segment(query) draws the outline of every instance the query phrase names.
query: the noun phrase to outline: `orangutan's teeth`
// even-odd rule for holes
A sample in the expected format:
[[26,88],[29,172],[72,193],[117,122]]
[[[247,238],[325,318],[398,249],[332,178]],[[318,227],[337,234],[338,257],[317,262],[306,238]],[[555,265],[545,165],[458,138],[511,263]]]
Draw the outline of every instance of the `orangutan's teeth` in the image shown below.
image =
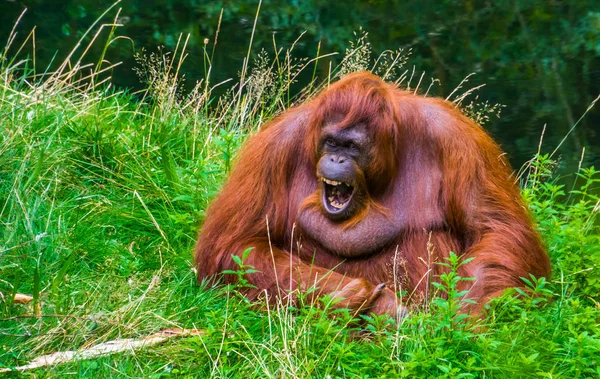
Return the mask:
[[339,209],[343,208],[343,205],[337,202],[338,201],[333,201],[331,204],[335,207]]
[[342,183],[343,182],[339,182],[337,181],[331,180],[324,178],[321,179],[326,183],[331,185],[336,186]]
[[328,200],[331,202],[335,201],[334,200],[334,196],[330,196],[329,198],[328,196]]

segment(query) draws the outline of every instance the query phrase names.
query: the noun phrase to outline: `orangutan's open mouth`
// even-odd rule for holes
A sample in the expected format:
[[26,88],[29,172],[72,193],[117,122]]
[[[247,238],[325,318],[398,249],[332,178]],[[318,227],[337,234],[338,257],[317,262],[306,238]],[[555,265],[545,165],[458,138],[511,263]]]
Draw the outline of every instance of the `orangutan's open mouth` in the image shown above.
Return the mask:
[[338,214],[344,211],[349,205],[354,193],[354,188],[351,184],[325,178],[321,178],[323,185],[323,203],[327,211],[333,214]]

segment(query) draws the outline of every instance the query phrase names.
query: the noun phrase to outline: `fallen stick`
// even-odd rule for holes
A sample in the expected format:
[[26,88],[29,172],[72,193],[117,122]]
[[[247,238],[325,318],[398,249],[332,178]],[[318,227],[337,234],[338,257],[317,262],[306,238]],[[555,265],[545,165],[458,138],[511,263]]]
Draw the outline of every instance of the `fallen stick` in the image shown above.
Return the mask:
[[[13,303],[18,304],[26,304],[32,301],[33,300],[33,296],[17,293],[14,298],[13,301]],[[0,298],[2,298],[2,300],[5,296],[0,291]]]
[[125,351],[132,351],[162,343],[171,338],[203,335],[203,332],[195,329],[187,329],[171,328],[137,339],[130,338],[126,339],[119,339],[103,343],[84,349],[76,351],[63,351],[41,356],[34,359],[27,365],[10,368],[0,368],[0,373],[15,371],[25,371],[69,362],[85,360],[117,353]]

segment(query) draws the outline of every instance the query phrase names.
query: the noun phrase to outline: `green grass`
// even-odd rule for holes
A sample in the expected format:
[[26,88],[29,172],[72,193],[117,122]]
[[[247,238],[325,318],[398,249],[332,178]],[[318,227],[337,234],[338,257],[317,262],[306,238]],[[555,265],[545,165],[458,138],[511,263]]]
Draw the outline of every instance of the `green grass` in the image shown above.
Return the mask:
[[[290,104],[289,88],[300,70],[313,70],[312,61],[289,59],[288,52],[269,59],[263,54],[246,76],[242,91],[239,84],[218,99],[211,95],[212,85],[208,79],[187,96],[179,95],[177,69],[184,47],[169,60],[157,55],[141,59],[141,70],[150,88],[146,93],[133,95],[113,90],[103,82],[106,64],[85,65],[85,52],[50,76],[32,77],[31,60],[11,60],[6,52],[1,56],[0,84],[0,293],[0,368],[23,365],[41,354],[86,347],[116,338],[139,337],[170,327],[199,328],[206,335],[176,339],[152,348],[7,375],[41,377],[81,376],[86,377],[386,377],[493,378],[520,377],[571,378],[600,376],[600,235],[596,222],[600,176],[591,167],[559,182],[552,175],[552,160],[540,154],[526,167],[523,179],[524,195],[533,211],[552,258],[554,273],[552,280],[525,278],[532,290],[519,296],[515,290],[490,304],[489,318],[473,324],[460,315],[456,271],[444,277],[438,291],[451,294],[448,299],[433,297],[427,310],[416,310],[398,324],[383,317],[365,317],[360,327],[346,312],[332,317],[321,307],[269,307],[249,303],[232,288],[205,289],[197,286],[190,254],[207,205],[219,189],[231,164],[233,155],[248,134]],[[359,38],[339,69],[331,72],[332,80],[338,74],[366,67],[369,45]],[[391,52],[390,67],[372,71],[393,73],[400,82],[406,70],[395,74],[396,52]],[[12,304],[14,293],[32,294],[35,300],[27,305]],[[321,87],[312,84],[302,96],[309,96]],[[455,256],[448,264],[456,268],[460,263]]]

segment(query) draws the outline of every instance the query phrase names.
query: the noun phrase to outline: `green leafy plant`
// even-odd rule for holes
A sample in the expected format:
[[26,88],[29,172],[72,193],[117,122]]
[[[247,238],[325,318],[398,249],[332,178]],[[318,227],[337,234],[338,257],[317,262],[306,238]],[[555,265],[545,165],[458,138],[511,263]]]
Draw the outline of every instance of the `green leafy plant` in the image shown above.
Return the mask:
[[238,270],[223,270],[222,273],[227,274],[234,275],[237,279],[236,283],[236,287],[243,288],[254,288],[254,286],[246,279],[246,275],[249,275],[261,272],[257,270],[251,265],[243,263],[252,251],[253,248],[248,248],[243,251],[242,256],[239,256],[232,254],[231,257],[234,262],[238,265]]

